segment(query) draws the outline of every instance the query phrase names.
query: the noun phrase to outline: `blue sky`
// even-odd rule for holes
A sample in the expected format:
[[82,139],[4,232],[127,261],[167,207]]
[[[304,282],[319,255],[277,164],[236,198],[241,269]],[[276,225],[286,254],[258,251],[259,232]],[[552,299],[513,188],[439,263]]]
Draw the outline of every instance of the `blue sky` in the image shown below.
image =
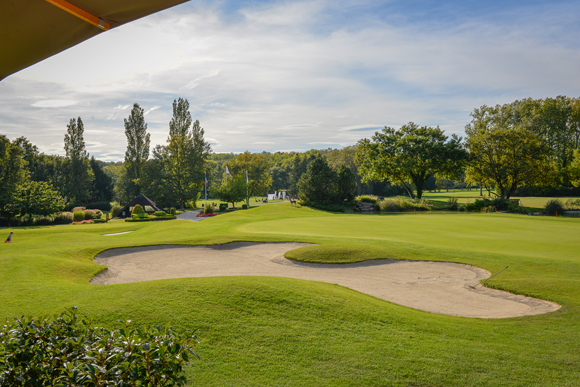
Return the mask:
[[110,31],[0,81],[0,132],[12,139],[23,135],[48,154],[64,154],[63,140],[69,118],[81,116],[85,124],[85,138],[89,153],[103,160],[122,160],[126,145],[123,122],[135,101],[144,108],[153,145],[166,143],[173,99],[188,98],[194,119],[199,119],[215,152],[307,150],[351,145],[385,125],[398,127],[412,120],[421,125],[439,126],[448,133],[462,134],[474,108],[510,102],[517,99],[554,97],[558,95],[580,96],[580,1],[370,1],[366,0],[260,1],[193,1]]

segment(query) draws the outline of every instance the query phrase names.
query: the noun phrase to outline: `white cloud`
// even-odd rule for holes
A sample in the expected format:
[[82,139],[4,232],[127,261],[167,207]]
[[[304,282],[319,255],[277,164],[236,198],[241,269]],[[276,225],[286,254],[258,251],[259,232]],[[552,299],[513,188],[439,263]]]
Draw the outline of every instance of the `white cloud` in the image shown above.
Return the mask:
[[[25,135],[44,150],[54,148],[51,144],[61,143],[69,118],[82,116],[87,130],[99,130],[109,141],[108,147],[93,151],[98,155],[124,154],[125,141],[112,141],[123,134],[123,118],[134,102],[151,107],[145,112],[153,144],[165,144],[173,99],[183,97],[189,100],[193,119],[199,119],[214,148],[227,152],[234,149],[270,150],[281,149],[304,150],[309,145],[348,145],[386,125],[397,127],[411,120],[421,125],[439,125],[447,131],[461,134],[472,110],[483,104],[505,103],[520,98],[578,94],[580,53],[570,37],[538,29],[538,23],[552,23],[555,29],[563,20],[572,24],[579,16],[553,8],[549,16],[526,6],[526,12],[509,15],[510,23],[472,17],[452,23],[418,23],[393,24],[378,16],[345,15],[344,21],[329,21],[330,14],[368,5],[373,1],[287,1],[248,6],[231,16],[222,11],[219,3],[192,2],[107,32],[20,72],[0,82],[0,128],[10,136]],[[78,101],[71,105],[37,106],[48,101]],[[42,110],[37,107],[51,107],[50,114]]]
[[156,106],[154,106],[146,111],[144,114],[144,116],[146,116],[151,112],[160,108],[162,107],[159,105]]
[[77,103],[77,101],[67,100],[43,100],[34,103],[30,106],[41,108],[51,108],[64,107],[73,105]]

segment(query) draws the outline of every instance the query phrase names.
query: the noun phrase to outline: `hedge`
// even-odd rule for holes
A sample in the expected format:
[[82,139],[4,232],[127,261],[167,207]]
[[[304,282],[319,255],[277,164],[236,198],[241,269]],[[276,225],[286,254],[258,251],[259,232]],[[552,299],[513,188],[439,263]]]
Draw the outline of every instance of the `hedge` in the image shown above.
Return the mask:
[[198,343],[195,332],[189,331],[181,332],[175,331],[168,326],[133,328],[129,326],[130,321],[123,323],[120,329],[114,330],[94,326],[88,318],[76,316],[76,306],[56,316],[35,319],[23,316],[14,323],[7,322],[0,330],[0,386],[162,386],[173,385],[182,386],[186,384],[186,378],[183,373],[183,366],[189,362],[190,354],[200,358],[193,349]]

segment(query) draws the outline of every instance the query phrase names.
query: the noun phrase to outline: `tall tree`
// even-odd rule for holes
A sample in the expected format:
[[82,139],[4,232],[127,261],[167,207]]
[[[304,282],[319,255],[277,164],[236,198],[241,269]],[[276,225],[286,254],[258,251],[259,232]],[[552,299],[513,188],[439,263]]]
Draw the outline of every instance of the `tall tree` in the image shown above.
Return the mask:
[[357,189],[356,179],[355,175],[349,167],[345,165],[340,165],[336,171],[337,176],[336,183],[336,199],[338,202],[342,202],[346,201],[350,202],[354,199]]
[[470,153],[470,160],[466,170],[466,181],[474,183],[481,183],[488,186],[494,185],[500,198],[509,199],[513,194],[518,186],[531,185],[549,184],[554,178],[548,157],[550,149],[544,138],[523,126],[513,127],[505,120],[495,120],[493,116],[486,114],[487,107],[483,107],[474,113],[472,122],[466,126],[466,147]]
[[91,157],[90,162],[91,169],[93,173],[94,177],[91,186],[91,202],[109,202],[112,200],[114,187],[113,180],[111,177],[106,174],[100,162],[93,157]]
[[245,176],[239,175],[229,178],[227,183],[224,182],[220,187],[213,190],[213,194],[218,198],[223,201],[232,203],[232,205],[235,209],[235,203],[244,200],[246,197],[246,183]]
[[125,154],[126,181],[129,185],[125,189],[129,196],[133,197],[138,196],[141,190],[139,185],[135,182],[141,177],[144,166],[149,157],[150,145],[150,135],[147,131],[147,125],[144,119],[144,110],[135,102],[128,118],[124,120],[125,132],[127,139],[127,148]]
[[62,210],[65,204],[64,200],[56,190],[54,190],[50,184],[45,182],[35,182],[27,182],[17,187],[15,204],[20,210],[22,215],[29,215],[31,218],[33,214],[42,215],[50,215]]
[[229,169],[234,176],[241,175],[246,176],[246,169],[248,172],[248,196],[261,195],[265,194],[272,183],[272,177],[270,174],[270,164],[267,158],[264,154],[253,154],[247,151],[240,154],[232,161],[228,165]]
[[90,189],[94,176],[89,163],[88,154],[85,147],[84,136],[84,125],[80,117],[77,120],[71,119],[67,128],[67,133],[64,138],[64,146],[66,153],[66,160],[65,189],[66,199],[72,203],[83,203],[88,201],[90,197]]
[[356,159],[363,182],[388,179],[393,183],[405,185],[410,197],[415,198],[413,184],[416,191],[416,197],[421,199],[425,181],[430,177],[436,174],[448,176],[459,176],[463,163],[467,158],[467,154],[461,145],[461,139],[453,134],[450,140],[439,127],[419,126],[411,122],[396,130],[387,126],[380,132],[376,132],[372,139],[364,139],[359,141]]
[[24,153],[20,147],[10,142],[6,136],[0,134],[0,217],[6,218],[10,218],[16,215],[21,211],[14,205],[17,187],[27,180],[28,176],[28,172],[26,168],[26,162],[23,157]]
[[305,205],[320,204],[327,204],[333,202],[336,198],[336,189],[337,175],[328,165],[326,161],[322,156],[318,156],[308,164],[307,169],[300,179],[297,185],[299,198]]
[[172,191],[175,199],[183,210],[186,201],[196,198],[204,183],[204,174],[208,157],[211,152],[211,146],[204,139],[204,130],[197,119],[193,124],[189,110],[189,102],[185,99],[180,98],[173,103],[173,116],[169,124],[170,131],[166,146],[158,149],[154,153],[163,166],[164,170],[162,180]]

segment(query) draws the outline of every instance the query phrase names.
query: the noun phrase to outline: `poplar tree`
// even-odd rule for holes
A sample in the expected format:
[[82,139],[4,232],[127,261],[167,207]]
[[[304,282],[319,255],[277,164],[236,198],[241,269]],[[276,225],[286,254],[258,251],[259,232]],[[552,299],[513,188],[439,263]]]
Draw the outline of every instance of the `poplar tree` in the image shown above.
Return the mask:
[[86,151],[84,139],[84,124],[79,116],[77,120],[71,119],[67,128],[67,133],[64,138],[64,148],[66,152],[65,175],[65,192],[66,198],[69,202],[78,204],[89,201],[91,185],[94,176],[89,163],[88,152]]
[[192,126],[192,120],[187,99],[180,98],[173,101],[173,116],[169,124],[170,130],[166,145],[163,150],[166,181],[172,190],[182,210],[185,206],[185,202],[196,198],[204,183],[204,175],[207,159],[211,151],[211,147],[204,139],[204,130],[197,119]]
[[124,120],[125,132],[127,139],[127,147],[124,160],[126,171],[126,177],[125,181],[128,186],[123,188],[129,197],[135,197],[141,193],[141,187],[138,182],[142,176],[144,167],[149,157],[150,145],[150,135],[147,131],[147,125],[144,119],[144,110],[135,102],[128,118]]

